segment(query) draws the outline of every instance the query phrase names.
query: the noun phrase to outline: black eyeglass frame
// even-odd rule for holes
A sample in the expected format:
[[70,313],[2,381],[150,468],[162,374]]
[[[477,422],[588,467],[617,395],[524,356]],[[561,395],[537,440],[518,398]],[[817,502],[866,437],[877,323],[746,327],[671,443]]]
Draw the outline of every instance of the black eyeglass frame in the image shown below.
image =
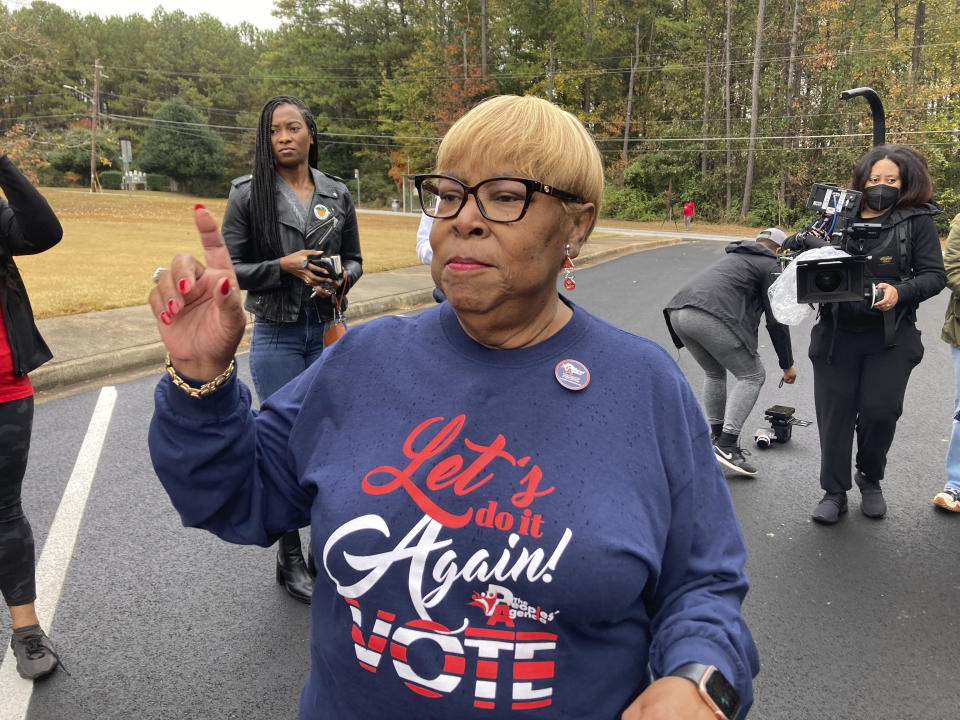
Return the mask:
[[[420,204],[424,214],[435,219],[451,219],[457,217],[462,210],[472,193],[482,216],[490,222],[504,223],[517,222],[524,217],[534,193],[539,192],[566,202],[585,203],[580,197],[571,193],[529,178],[510,176],[500,176],[488,178],[472,186],[468,186],[457,179],[449,176],[437,174],[422,174],[413,176],[414,183],[417,191]],[[478,188],[487,183],[506,180],[523,183],[527,191],[523,207],[518,217],[512,220],[501,220],[492,218],[487,215],[477,192]],[[465,190],[460,204],[452,214],[439,215],[433,214],[424,205],[422,189],[422,183],[426,180],[435,178],[452,181],[458,184]]]

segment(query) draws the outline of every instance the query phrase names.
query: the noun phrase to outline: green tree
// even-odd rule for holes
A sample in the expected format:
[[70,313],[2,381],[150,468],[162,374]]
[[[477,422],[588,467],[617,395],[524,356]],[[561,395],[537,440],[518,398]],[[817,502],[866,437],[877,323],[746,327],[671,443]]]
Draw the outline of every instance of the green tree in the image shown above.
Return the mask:
[[[91,155],[91,133],[88,125],[78,124],[68,129],[61,139],[49,153],[47,159],[54,168],[63,172],[72,172],[89,179]],[[96,152],[96,172],[107,169],[119,169],[121,165],[119,142],[110,130],[102,129],[97,131]]]
[[220,137],[210,129],[196,110],[177,96],[165,103],[157,112],[143,140],[138,161],[140,168],[147,172],[160,173],[179,181],[222,177],[224,169],[224,154]]

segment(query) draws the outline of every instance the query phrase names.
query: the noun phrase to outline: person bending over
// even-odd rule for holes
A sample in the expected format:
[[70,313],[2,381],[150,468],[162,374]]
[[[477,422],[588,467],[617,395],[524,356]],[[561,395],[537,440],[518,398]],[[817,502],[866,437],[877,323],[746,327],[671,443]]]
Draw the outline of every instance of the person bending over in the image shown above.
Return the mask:
[[[723,256],[684,285],[667,304],[664,314],[671,337],[677,348],[687,347],[694,359],[704,370],[703,401],[717,459],[723,467],[742,475],[754,476],[758,470],[747,461],[738,443],[742,428],[755,404],[766,376],[758,351],[758,332],[761,316],[765,317],[767,330],[779,360],[783,382],[793,384],[796,378],[789,328],[775,319],[767,292],[780,268],[776,256],[786,236],[779,228],[769,228],[759,233],[754,241],[735,242],[727,245]],[[736,378],[732,388],[727,394],[727,372]]]

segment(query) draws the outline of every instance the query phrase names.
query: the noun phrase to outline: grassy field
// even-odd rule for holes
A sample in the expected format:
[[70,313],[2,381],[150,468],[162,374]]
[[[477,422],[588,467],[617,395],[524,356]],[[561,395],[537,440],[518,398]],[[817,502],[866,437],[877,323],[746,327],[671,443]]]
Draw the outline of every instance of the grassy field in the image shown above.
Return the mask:
[[[18,256],[16,260],[24,278],[36,317],[43,318],[144,304],[152,285],[151,274],[155,267],[168,264],[173,255],[182,251],[200,255],[200,246],[192,220],[194,204],[201,202],[218,218],[222,217],[227,200],[202,198],[170,193],[142,191],[132,192],[114,191],[92,194],[85,190],[58,188],[41,188],[42,192],[58,216],[64,229],[64,238],[55,248],[36,256]],[[358,220],[365,272],[369,273],[416,265],[415,238],[419,218],[408,216],[359,213]],[[756,230],[736,225],[702,225],[694,223],[694,231],[748,235]],[[642,223],[602,220],[604,226],[658,229],[670,227],[659,222]]]

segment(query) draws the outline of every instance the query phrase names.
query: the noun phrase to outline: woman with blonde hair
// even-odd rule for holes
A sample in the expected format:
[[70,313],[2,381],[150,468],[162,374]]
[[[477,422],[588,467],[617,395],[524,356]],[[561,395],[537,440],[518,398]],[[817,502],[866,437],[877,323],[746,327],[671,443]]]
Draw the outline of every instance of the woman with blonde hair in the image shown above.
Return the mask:
[[254,412],[232,361],[244,325],[233,270],[212,216],[200,209],[196,216],[207,263],[178,255],[150,295],[158,314],[169,297],[181,297],[183,308],[170,325],[157,324],[171,357],[171,376],[160,380],[149,438],[154,467],[186,525],[206,528],[232,542],[266,544],[287,529],[310,523],[319,572],[312,603],[311,667],[300,698],[300,718],[598,718],[680,717],[698,719],[743,717],[750,705],[758,654],[739,609],[747,588],[744,541],[697,402],[677,366],[662,348],[594,317],[558,293],[558,276],[572,266],[596,221],[603,188],[602,162],[593,140],[574,116],[538,98],[505,96],[483,102],[454,125],[441,143],[435,173],[416,177],[423,211],[434,219],[432,275],[448,300],[412,317],[388,317],[354,328],[313,366]]

